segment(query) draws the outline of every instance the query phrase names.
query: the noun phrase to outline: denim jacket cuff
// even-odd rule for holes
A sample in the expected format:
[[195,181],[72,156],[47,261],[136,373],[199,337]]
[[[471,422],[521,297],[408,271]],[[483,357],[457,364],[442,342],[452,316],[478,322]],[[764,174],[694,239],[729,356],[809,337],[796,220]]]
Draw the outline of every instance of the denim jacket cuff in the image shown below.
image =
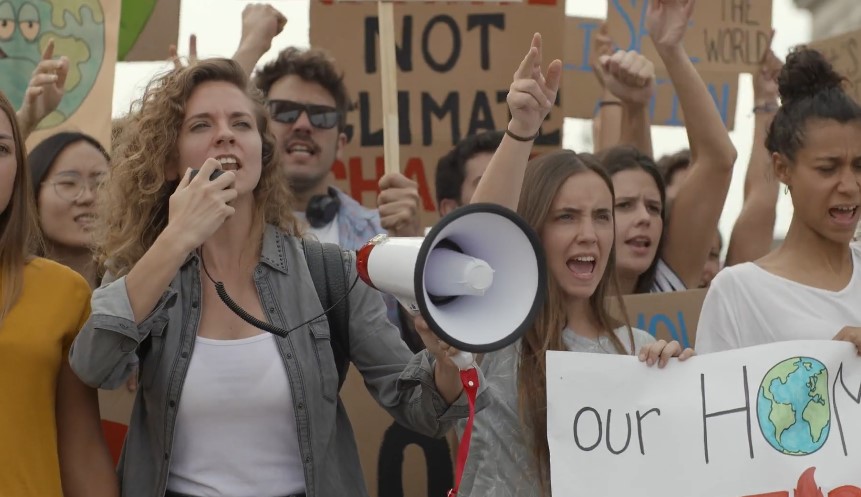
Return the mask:
[[123,351],[128,352],[135,349],[139,343],[146,338],[150,331],[168,319],[166,311],[176,303],[177,293],[174,289],[170,288],[164,292],[151,312],[140,324],[136,324],[126,285],[126,278],[122,277],[96,290],[93,295],[92,301],[91,322],[93,327],[118,333],[135,341],[122,345]]
[[[423,396],[426,402],[429,399],[438,422],[449,422],[469,417],[468,399],[465,391],[450,405],[446,402],[437,390],[433,374],[435,363],[435,359],[432,354],[425,350],[413,357],[398,380],[398,390],[407,390],[419,384],[423,387]],[[476,411],[483,409],[487,403],[487,396],[482,394],[486,389],[484,374],[477,368],[479,379],[479,389],[476,400]]]

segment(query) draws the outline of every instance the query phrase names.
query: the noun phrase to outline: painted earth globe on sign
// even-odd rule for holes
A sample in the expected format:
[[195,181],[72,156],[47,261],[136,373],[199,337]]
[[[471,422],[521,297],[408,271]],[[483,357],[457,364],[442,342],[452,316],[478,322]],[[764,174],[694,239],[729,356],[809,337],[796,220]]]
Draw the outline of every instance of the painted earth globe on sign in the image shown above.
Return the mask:
[[820,361],[807,357],[797,357],[782,361],[770,369],[763,379],[759,389],[757,404],[757,411],[760,428],[765,438],[773,448],[784,454],[801,456],[814,453],[824,445],[830,431],[831,412],[828,391],[828,371]]
[[28,83],[45,47],[52,38],[55,44],[55,58],[64,54],[69,60],[69,72],[65,86],[66,92],[58,109],[41,122],[40,129],[56,126],[77,110],[92,89],[102,64],[105,52],[105,22],[100,0],[0,0],[0,88],[9,98],[16,109],[21,106]]

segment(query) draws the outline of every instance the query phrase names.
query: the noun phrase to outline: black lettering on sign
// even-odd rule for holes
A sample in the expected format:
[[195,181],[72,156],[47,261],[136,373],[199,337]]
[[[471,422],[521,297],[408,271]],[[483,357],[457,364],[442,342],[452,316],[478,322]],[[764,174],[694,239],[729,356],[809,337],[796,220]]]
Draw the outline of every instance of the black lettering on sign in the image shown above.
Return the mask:
[[653,408],[642,414],[638,411],[636,412],[637,422],[637,429],[639,437],[639,445],[641,454],[645,455],[644,443],[643,438],[643,433],[642,422],[650,413],[655,413],[660,417],[661,411],[657,408]]
[[708,432],[707,423],[710,418],[727,415],[742,413],[746,414],[746,430],[749,447],[750,458],[754,459],[751,431],[751,411],[747,372],[746,365],[742,367],[743,378],[743,384],[745,404],[738,408],[711,413],[706,413],[706,398],[705,375],[701,373],[701,390],[702,402],[704,447],[705,455],[705,462],[709,464],[709,455]]
[[[575,443],[582,451],[592,451],[602,442],[602,422],[599,413],[593,407],[586,407],[579,410],[574,419],[573,430]],[[597,438],[593,444],[589,446],[582,446],[580,439],[580,432],[579,425],[581,416],[585,413],[592,413],[597,423]]]
[[495,27],[501,31],[505,31],[505,16],[501,13],[491,13],[489,14],[472,14],[467,17],[467,30],[470,31],[477,27],[480,27],[480,66],[482,70],[489,70],[490,66],[490,26]]
[[442,103],[438,104],[428,92],[422,92],[421,97],[422,137],[422,145],[427,146],[431,145],[434,141],[431,119],[432,115],[441,120],[450,115],[451,129],[451,143],[456,143],[461,139],[460,126],[460,105],[459,93],[455,92],[450,92]]
[[[359,126],[360,130],[359,139],[359,146],[364,147],[383,146],[383,132],[382,128],[371,131],[371,112],[372,106],[369,91],[360,92],[357,104],[359,113]],[[410,122],[410,93],[407,91],[398,91],[399,141],[401,145],[408,145],[412,144],[412,138]],[[375,108],[382,109],[379,105]]]
[[723,28],[713,29],[705,28],[704,33],[704,40],[706,51],[706,56],[709,62],[715,62],[731,64],[740,63],[751,65],[757,64],[768,47],[769,34],[763,31],[755,31],[743,28]]
[[[377,64],[379,32],[379,21],[378,17],[365,17],[365,53],[364,57],[365,63],[365,70],[367,74],[372,74],[378,71]],[[411,15],[404,16],[400,32],[401,34],[401,45],[396,44],[396,57],[397,65],[403,73],[412,71],[412,37],[413,19]]]
[[628,447],[630,443],[632,434],[631,417],[629,413],[625,413],[625,415],[627,426],[627,433],[624,444],[621,449],[615,450],[612,445],[611,439],[612,413],[612,409],[608,409],[606,432],[606,445],[611,454],[617,455],[622,454]]
[[425,456],[427,476],[427,496],[444,496],[453,487],[454,481],[450,449],[446,439],[434,439],[410,430],[395,422],[386,430],[380,450],[378,462],[378,497],[404,497],[403,480],[402,474],[404,458],[404,452],[407,446],[414,444],[421,448]]
[[491,131],[496,129],[493,118],[491,106],[486,92],[482,91],[478,91],[473,103],[467,135],[470,136],[484,130]]
[[845,456],[848,456],[848,452],[846,444],[842,422],[837,402],[837,386],[838,381],[846,395],[857,405],[861,405],[861,385],[858,389],[857,395],[853,394],[854,386],[852,391],[847,386],[844,380],[843,372],[844,364],[842,363],[839,367],[832,385],[832,395],[835,418],[837,422],[838,429],[841,439],[843,451]]
[[[432,70],[442,73],[450,71],[456,65],[461,53],[462,45],[462,41],[460,31],[454,19],[450,15],[441,14],[432,18],[425,27],[422,34],[422,52],[425,62]],[[430,51],[430,38],[432,30],[439,24],[443,24],[448,27],[451,33],[452,43],[452,48],[451,52],[446,60],[442,62],[436,61]]]
[[729,21],[750,26],[759,26],[758,22],[750,17],[751,11],[751,0],[723,0],[722,17],[724,21]]

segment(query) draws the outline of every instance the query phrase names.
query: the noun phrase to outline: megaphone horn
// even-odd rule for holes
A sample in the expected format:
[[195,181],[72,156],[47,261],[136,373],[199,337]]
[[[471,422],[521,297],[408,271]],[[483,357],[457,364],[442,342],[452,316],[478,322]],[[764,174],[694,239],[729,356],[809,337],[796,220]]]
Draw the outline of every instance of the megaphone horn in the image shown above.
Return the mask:
[[420,314],[438,337],[453,347],[467,352],[484,353],[500,349],[519,339],[531,326],[544,301],[546,276],[544,252],[537,235],[516,213],[495,204],[472,204],[460,208],[441,219],[425,238],[393,238],[383,235],[376,236],[357,252],[357,270],[360,277],[370,286],[396,297],[403,306],[414,314]]

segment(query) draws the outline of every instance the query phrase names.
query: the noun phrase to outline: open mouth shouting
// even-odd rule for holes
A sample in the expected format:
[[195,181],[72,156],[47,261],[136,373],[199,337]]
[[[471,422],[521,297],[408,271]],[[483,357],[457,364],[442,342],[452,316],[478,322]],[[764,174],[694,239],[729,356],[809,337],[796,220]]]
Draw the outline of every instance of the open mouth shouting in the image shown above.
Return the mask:
[[625,242],[626,245],[631,248],[632,252],[637,255],[644,256],[649,255],[651,247],[653,243],[650,237],[641,235],[627,239]]
[[584,280],[589,280],[593,278],[596,265],[596,255],[591,255],[581,254],[568,259],[567,266],[571,272],[576,278]]
[[858,222],[858,205],[845,204],[847,205],[838,205],[829,209],[829,214],[832,220],[841,226],[854,229]]
[[216,157],[224,171],[235,171],[241,168],[241,163],[236,156],[231,154],[227,155],[220,155]]

